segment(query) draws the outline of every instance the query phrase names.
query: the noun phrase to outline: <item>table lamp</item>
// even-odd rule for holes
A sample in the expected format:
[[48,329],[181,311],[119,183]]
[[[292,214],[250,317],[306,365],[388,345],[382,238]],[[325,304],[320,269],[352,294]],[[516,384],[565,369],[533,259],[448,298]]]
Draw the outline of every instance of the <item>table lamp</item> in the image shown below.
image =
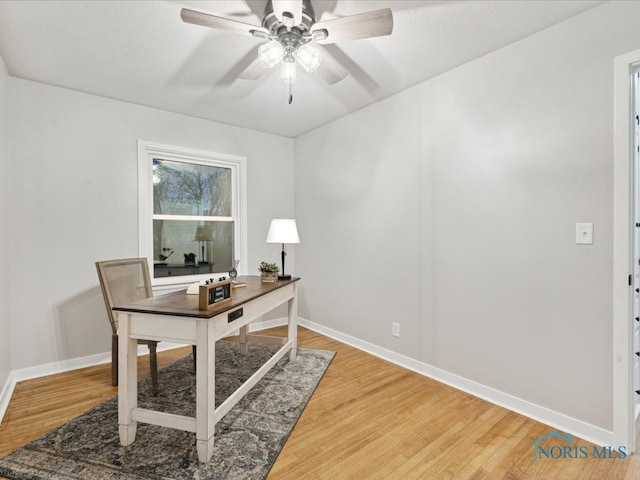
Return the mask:
[[282,261],[282,274],[278,276],[278,280],[287,280],[291,278],[291,275],[285,275],[285,258],[286,254],[285,249],[285,244],[300,243],[295,219],[273,219],[270,225],[266,240],[267,243],[282,243],[282,249],[281,257]]
[[193,240],[201,243],[201,260],[198,264],[206,264],[210,263],[205,260],[205,242],[214,240],[213,239],[211,228],[205,226],[197,226],[195,231]]

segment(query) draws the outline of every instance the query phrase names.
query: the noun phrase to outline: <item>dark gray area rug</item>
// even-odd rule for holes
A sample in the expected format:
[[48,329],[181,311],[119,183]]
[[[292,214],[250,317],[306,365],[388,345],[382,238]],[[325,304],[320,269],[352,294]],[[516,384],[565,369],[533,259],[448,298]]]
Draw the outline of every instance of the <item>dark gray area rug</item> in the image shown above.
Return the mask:
[[[199,464],[195,444],[195,434],[139,423],[135,442],[126,448],[119,445],[116,395],[49,433],[0,459],[0,476],[17,480],[81,480],[202,479],[249,480],[265,478],[308,401],[334,356],[334,352],[304,349],[299,349],[297,359],[290,363],[286,354],[267,374],[216,426],[213,458],[206,464]],[[151,381],[148,377],[139,385],[139,406],[182,415],[195,416],[195,376],[190,355],[159,371],[159,396],[150,396]],[[216,407],[222,402],[275,352],[276,348],[260,345],[249,345],[249,355],[241,355],[237,344],[222,341],[216,343]]]

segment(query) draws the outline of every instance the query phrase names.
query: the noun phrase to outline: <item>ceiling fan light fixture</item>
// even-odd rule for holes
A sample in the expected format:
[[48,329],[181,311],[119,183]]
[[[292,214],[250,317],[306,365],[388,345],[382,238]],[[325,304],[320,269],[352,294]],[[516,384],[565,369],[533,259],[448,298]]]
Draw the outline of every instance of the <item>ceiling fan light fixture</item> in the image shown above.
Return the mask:
[[296,55],[296,59],[299,64],[304,68],[306,72],[311,73],[315,71],[320,65],[322,56],[320,50],[314,47],[306,44],[300,46],[297,50]]
[[286,84],[292,85],[290,84],[296,83],[297,79],[297,64],[293,61],[289,61],[285,60],[282,64],[280,72],[280,79]]
[[219,16],[182,8],[180,15],[184,22],[211,28],[270,40],[258,48],[258,61],[253,61],[240,73],[239,78],[255,80],[265,72],[261,64],[270,69],[281,63],[280,79],[289,85],[290,94],[288,103],[292,102],[291,86],[296,80],[298,63],[309,73],[316,71],[326,54],[325,66],[320,73],[322,79],[330,86],[342,80],[348,73],[331,54],[307,45],[311,42],[326,44],[392,35],[394,22],[392,11],[389,7],[357,14],[316,22],[316,16],[310,0],[267,0],[265,6],[261,26]]
[[276,40],[273,40],[269,42],[260,46],[258,50],[258,55],[262,63],[268,68],[272,68],[282,60],[285,54],[284,48],[280,42]]

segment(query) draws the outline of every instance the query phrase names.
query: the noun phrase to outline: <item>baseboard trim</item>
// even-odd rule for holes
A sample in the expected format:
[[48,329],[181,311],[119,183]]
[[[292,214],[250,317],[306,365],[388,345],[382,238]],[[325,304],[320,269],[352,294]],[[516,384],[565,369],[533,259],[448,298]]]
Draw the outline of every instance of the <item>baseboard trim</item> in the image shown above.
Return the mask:
[[570,433],[579,438],[601,446],[614,444],[613,432],[587,423],[580,420],[468,379],[364,341],[305,319],[300,319],[298,324],[311,330],[344,343],[405,368],[515,412],[547,425],[554,429]]
[[14,391],[16,383],[15,379],[13,377],[13,372],[9,372],[8,376],[2,389],[0,392],[0,424],[9,405],[13,391]]
[[[305,319],[299,318],[299,325],[410,370],[535,420],[548,425],[552,428],[568,432],[577,437],[598,445],[613,445],[613,432],[609,431],[512,395],[416,360]],[[110,362],[112,357],[109,352],[22,369],[11,371],[0,394],[0,423],[4,416],[17,382]],[[286,318],[278,318],[272,320],[252,323],[249,331],[257,331],[284,325],[288,322]],[[161,341],[158,347],[159,352],[184,346]],[[139,346],[138,355],[148,354],[146,346]]]

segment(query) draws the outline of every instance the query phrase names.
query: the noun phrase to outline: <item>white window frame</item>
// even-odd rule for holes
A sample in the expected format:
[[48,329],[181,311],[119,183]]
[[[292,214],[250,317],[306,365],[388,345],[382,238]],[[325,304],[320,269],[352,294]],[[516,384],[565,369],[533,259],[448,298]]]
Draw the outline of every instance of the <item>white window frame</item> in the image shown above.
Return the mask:
[[211,276],[212,274],[154,278],[153,267],[154,262],[153,241],[153,159],[159,159],[186,163],[216,166],[230,168],[232,172],[232,217],[238,220],[234,222],[234,244],[235,258],[241,261],[237,272],[242,275],[248,258],[247,242],[246,157],[155,143],[142,140],[138,140],[138,214],[139,236],[139,257],[147,257],[149,265],[153,286],[159,289],[185,286]]

